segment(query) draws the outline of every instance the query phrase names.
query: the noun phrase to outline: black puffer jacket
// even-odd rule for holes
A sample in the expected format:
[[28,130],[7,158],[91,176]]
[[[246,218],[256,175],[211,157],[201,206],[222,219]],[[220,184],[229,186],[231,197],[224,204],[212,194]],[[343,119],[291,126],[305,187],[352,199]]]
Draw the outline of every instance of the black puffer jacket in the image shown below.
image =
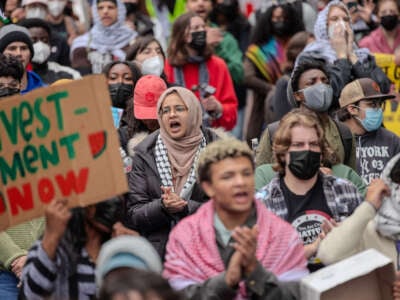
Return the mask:
[[[165,248],[168,238],[169,232],[176,223],[184,217],[193,213],[199,208],[201,204],[207,201],[208,197],[197,183],[194,185],[192,195],[185,210],[179,213],[172,214],[167,212],[162,206],[161,197],[161,180],[156,166],[155,157],[155,144],[160,131],[157,130],[140,143],[135,149],[135,154],[133,157],[133,168],[128,177],[128,181],[130,190],[126,200],[126,219],[130,227],[138,232],[149,240],[163,259],[165,252]],[[217,139],[217,135],[212,129],[207,129],[202,131],[206,139],[207,144]]]

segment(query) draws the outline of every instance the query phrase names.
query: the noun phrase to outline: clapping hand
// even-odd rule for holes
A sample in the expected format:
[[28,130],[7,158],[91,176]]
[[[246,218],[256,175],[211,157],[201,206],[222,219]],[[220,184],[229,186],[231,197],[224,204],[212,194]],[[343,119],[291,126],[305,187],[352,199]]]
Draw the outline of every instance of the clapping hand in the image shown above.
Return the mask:
[[163,193],[161,197],[162,198],[162,202],[166,210],[171,213],[176,213],[182,211],[187,205],[187,201],[186,201],[181,198],[174,192],[173,192],[171,187],[161,187],[161,189]]

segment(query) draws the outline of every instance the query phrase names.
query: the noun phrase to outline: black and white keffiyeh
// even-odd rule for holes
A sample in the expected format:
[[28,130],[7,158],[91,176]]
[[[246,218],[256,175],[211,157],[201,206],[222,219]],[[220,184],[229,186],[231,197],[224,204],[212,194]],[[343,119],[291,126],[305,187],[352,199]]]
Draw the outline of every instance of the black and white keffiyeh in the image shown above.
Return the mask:
[[[168,187],[172,187],[172,190],[174,190],[171,167],[168,157],[168,152],[166,147],[162,140],[161,136],[159,135],[156,142],[155,149],[155,157],[157,169],[159,173],[162,185]],[[206,147],[206,141],[203,135],[202,140],[196,153],[194,161],[192,166],[189,172],[189,175],[185,183],[179,196],[183,199],[188,200],[190,199],[192,193],[192,189],[196,181],[195,170],[200,151]]]

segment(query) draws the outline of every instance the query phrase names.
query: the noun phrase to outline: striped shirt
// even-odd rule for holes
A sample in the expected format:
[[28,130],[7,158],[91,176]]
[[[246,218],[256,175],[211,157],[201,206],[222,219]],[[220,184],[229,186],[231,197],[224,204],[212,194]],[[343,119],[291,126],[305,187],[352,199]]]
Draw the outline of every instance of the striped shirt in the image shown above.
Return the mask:
[[89,299],[95,299],[96,292],[95,277],[94,273],[95,269],[95,264],[91,261],[85,248],[83,248],[77,258],[75,268],[71,264],[71,259],[62,243],[59,244],[56,251],[56,257],[54,261],[49,258],[42,246],[41,240],[38,240],[29,251],[27,261],[22,273],[22,287],[21,291],[26,299],[32,300],[41,299],[55,299],[59,300],[74,299],[84,300]]

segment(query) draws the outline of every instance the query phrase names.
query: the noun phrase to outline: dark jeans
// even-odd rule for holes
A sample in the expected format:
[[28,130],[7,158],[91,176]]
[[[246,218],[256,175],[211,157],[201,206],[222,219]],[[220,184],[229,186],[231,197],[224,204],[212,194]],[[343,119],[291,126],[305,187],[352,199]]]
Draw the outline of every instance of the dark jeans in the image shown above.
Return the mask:
[[19,290],[17,286],[19,282],[19,279],[12,272],[0,270],[0,299],[15,300],[19,297],[18,296]]

